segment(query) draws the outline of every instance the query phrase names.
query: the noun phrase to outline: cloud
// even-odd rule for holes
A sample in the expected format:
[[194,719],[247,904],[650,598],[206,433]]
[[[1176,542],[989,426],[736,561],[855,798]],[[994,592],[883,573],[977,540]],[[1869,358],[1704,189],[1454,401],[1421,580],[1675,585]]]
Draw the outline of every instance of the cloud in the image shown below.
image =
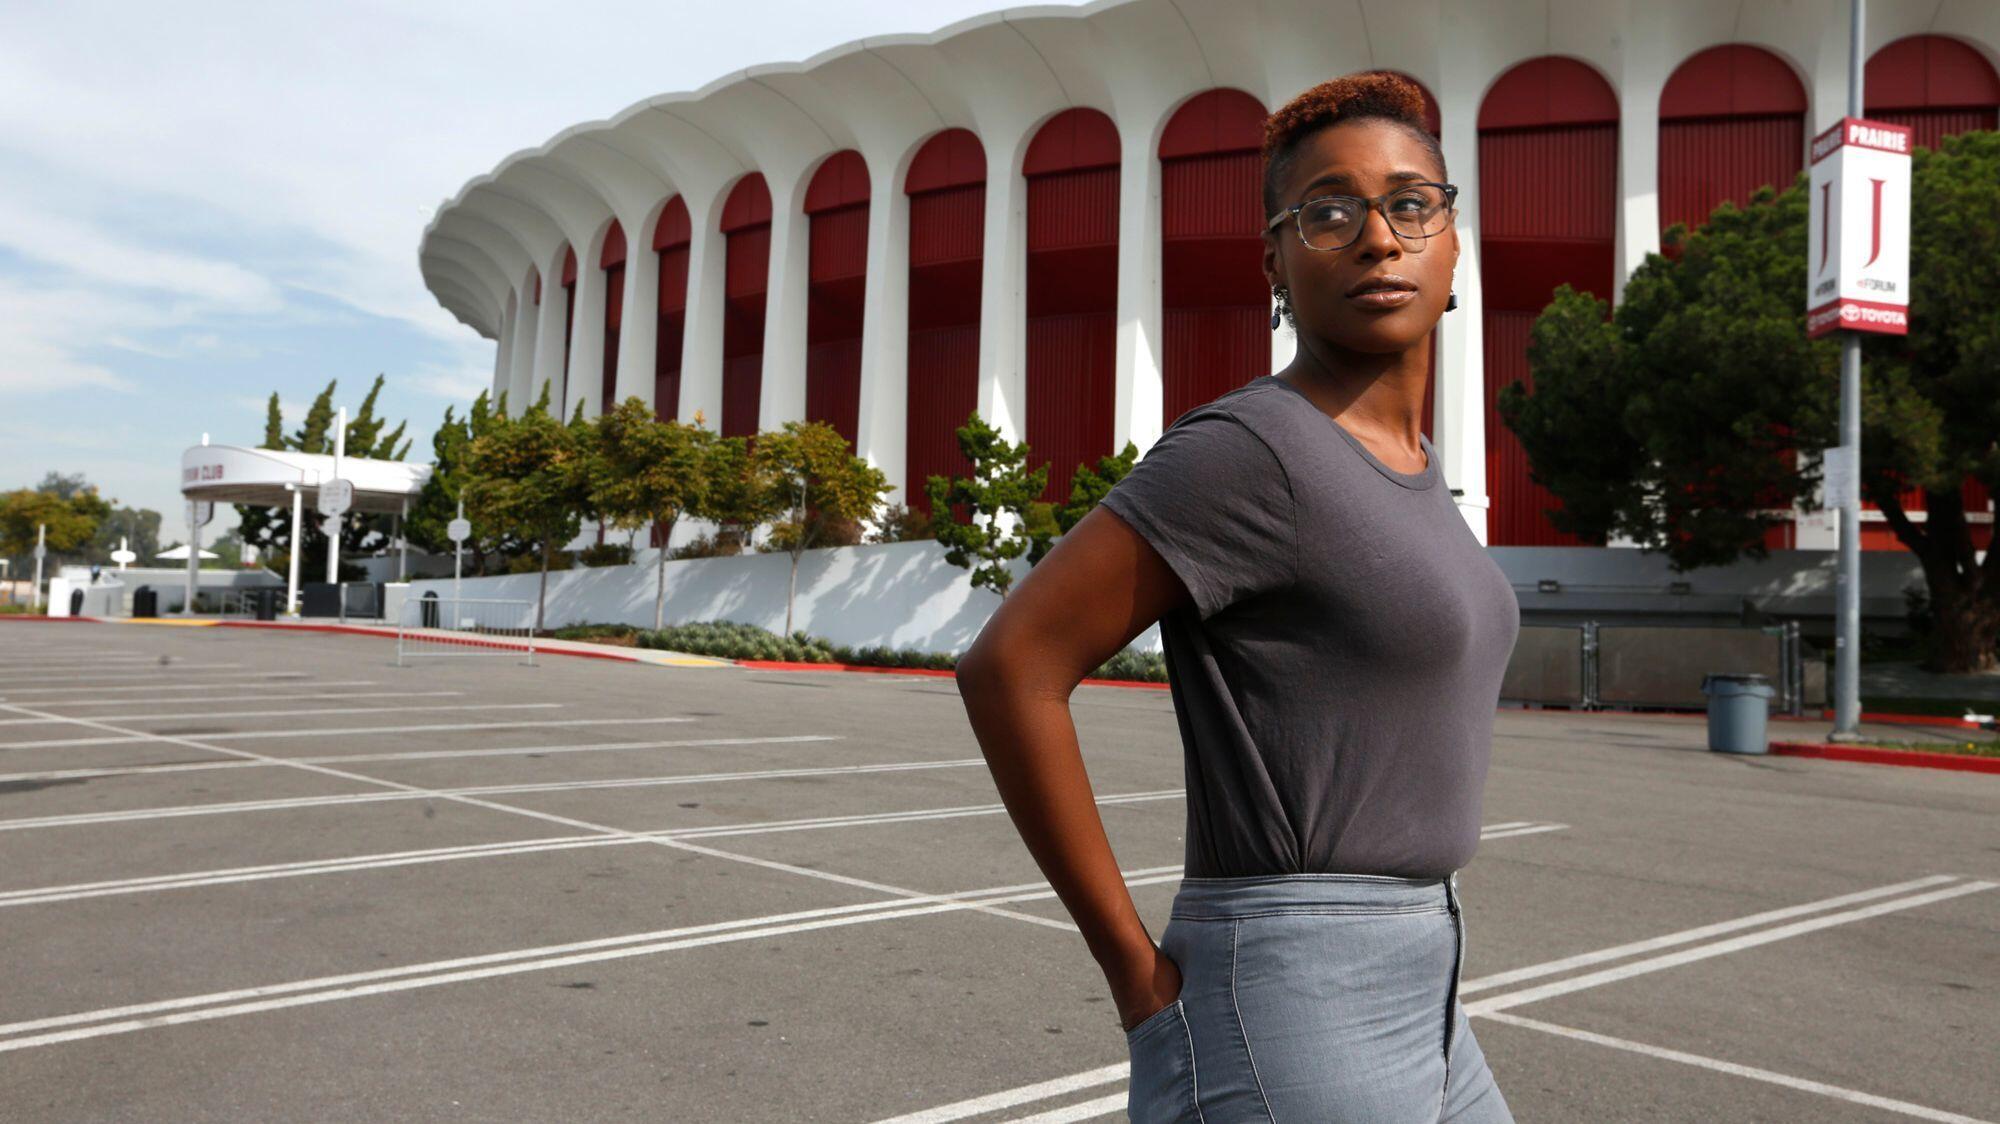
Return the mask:
[[155,290],[238,311],[274,312],[282,303],[277,287],[265,278],[236,264],[149,247],[117,236],[91,222],[58,214],[0,193],[0,245],[25,259],[41,262],[73,277],[120,287]]
[[156,314],[152,307],[105,299],[104,293],[69,287],[52,288],[24,285],[0,276],[0,392],[41,393],[88,389],[131,391],[134,383],[100,363],[81,357],[85,351],[131,320],[143,320]]

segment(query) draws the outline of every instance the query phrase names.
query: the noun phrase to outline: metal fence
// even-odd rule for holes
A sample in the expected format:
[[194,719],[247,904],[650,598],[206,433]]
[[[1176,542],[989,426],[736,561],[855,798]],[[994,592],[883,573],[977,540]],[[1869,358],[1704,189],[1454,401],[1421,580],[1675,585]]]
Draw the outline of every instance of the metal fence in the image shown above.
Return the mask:
[[1503,701],[1594,710],[1608,707],[1704,709],[1707,703],[1699,688],[1708,673],[1756,673],[1768,676],[1776,694],[1771,709],[1798,716],[1806,706],[1826,706],[1825,663],[1807,658],[1796,621],[1759,628],[1640,626],[1605,626],[1588,621],[1578,626],[1523,626],[1503,680],[1500,696]]
[[527,600],[441,597],[434,591],[426,591],[422,596],[403,600],[397,622],[397,666],[407,666],[408,659],[430,656],[497,655],[522,655],[527,666],[535,665],[535,603]]

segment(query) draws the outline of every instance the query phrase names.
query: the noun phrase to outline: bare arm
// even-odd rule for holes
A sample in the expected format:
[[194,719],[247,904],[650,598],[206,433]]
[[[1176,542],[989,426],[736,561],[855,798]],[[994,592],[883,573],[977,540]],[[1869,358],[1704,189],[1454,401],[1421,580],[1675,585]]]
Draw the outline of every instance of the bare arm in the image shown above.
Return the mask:
[[1180,988],[1179,968],[1160,952],[1139,917],[1107,839],[1083,763],[1068,698],[1081,680],[1164,614],[1191,599],[1177,575],[1145,540],[1107,508],[1097,507],[1078,522],[1010,592],[957,665],[956,679],[970,722],[1010,816],[1039,867],[1070,913],[1106,976],[1126,1029],[1175,1000]]

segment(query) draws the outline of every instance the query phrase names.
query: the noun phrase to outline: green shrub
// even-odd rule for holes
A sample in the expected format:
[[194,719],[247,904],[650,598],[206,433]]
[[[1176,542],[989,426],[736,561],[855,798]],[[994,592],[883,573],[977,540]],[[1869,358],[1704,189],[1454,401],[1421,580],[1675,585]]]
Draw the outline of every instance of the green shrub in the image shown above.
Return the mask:
[[[725,658],[943,670],[955,669],[957,657],[951,653],[874,646],[856,647],[836,645],[798,629],[787,638],[752,625],[717,620],[638,632],[637,646]],[[1096,669],[1091,678],[1154,682],[1167,681],[1163,656],[1126,649]]]
[[583,567],[594,567],[624,565],[631,563],[631,547],[627,544],[607,542],[591,546],[578,553],[577,559]]

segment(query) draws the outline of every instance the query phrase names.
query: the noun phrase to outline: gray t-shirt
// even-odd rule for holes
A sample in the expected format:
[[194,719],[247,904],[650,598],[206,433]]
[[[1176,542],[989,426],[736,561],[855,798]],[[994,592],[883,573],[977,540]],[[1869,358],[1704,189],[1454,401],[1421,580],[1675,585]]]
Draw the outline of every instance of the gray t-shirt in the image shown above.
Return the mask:
[[1181,578],[1193,600],[1159,622],[1184,750],[1187,793],[1186,876],[1217,877],[1323,872],[1442,878],[1465,865],[1476,850],[1499,686],[1519,629],[1519,605],[1510,583],[1459,514],[1426,437],[1427,468],[1415,475],[1392,470],[1288,381],[1266,375],[1182,415],[1101,501],[1150,543]]

